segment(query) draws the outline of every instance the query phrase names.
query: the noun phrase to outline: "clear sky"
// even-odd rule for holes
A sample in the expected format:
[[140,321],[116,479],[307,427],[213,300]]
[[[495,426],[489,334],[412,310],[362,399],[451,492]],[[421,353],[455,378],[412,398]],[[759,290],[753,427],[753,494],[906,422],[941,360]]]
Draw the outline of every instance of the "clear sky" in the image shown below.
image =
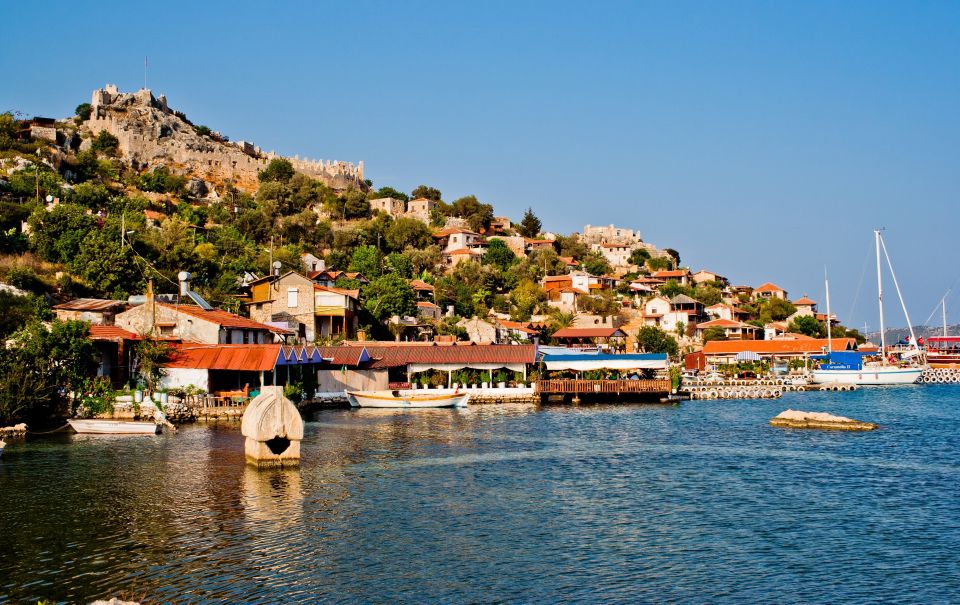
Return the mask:
[[[823,303],[823,266],[829,268],[834,311],[849,325],[876,327],[875,277],[869,264],[857,296],[875,227],[884,227],[914,322],[923,321],[950,285],[959,290],[949,299],[952,318],[960,321],[960,213],[960,2],[475,2],[341,2],[35,3],[6,4],[0,48],[0,109],[63,117],[108,81],[127,91],[143,86],[143,56],[149,56],[148,85],[196,122],[284,154],[364,162],[374,184],[408,190],[422,183],[438,187],[448,201],[472,193],[515,219],[530,205],[549,229],[566,233],[590,223],[637,227],[649,242],[679,250],[685,264],[726,274],[736,283],[776,282],[796,297],[806,293]],[[904,325],[891,289],[887,316],[889,325]]]

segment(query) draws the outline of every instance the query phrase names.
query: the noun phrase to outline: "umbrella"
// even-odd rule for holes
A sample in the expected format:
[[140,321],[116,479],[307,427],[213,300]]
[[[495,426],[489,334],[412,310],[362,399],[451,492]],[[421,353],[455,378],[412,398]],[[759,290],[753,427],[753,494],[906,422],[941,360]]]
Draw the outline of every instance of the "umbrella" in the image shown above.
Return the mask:
[[749,351],[744,351],[737,354],[735,358],[736,361],[758,361],[762,358],[757,353]]

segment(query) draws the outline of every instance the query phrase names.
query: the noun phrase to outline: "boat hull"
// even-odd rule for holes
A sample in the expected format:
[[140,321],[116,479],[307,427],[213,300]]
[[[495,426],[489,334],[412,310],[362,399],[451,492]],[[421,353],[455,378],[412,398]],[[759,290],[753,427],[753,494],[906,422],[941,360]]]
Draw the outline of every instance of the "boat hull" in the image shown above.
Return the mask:
[[108,420],[68,420],[69,425],[78,433],[83,434],[156,434],[160,432],[160,425],[153,422],[120,421]]
[[403,395],[395,391],[375,391],[361,392],[347,391],[346,393],[351,406],[373,408],[429,408],[466,407],[470,395],[466,393],[439,394],[435,395]]
[[813,370],[810,382],[817,384],[850,384],[866,386],[901,385],[915,384],[924,371],[920,368],[865,368],[861,370]]

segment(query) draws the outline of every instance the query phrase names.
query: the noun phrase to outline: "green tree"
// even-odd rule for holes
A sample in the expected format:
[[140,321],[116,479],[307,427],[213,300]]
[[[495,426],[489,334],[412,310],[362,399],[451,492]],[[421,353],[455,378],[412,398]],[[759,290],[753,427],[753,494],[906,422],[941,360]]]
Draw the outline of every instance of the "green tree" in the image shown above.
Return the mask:
[[270,182],[278,182],[285,183],[291,180],[295,173],[295,171],[290,161],[284,158],[273,158],[263,170],[258,172],[258,178],[261,183]]
[[96,366],[97,352],[88,337],[89,323],[76,321],[61,322],[55,319],[48,326],[36,319],[13,336],[11,346],[0,349],[0,425],[26,422],[32,427],[47,425],[54,418],[68,413],[68,394],[82,389],[86,378]]
[[410,199],[408,195],[391,187],[382,187],[374,193],[371,194],[372,198],[370,199],[389,198],[402,200],[406,202]]
[[393,316],[410,316],[415,315],[416,311],[415,299],[413,290],[406,279],[396,274],[387,274],[373,279],[363,289],[364,299],[364,308],[376,319],[381,322]]
[[488,247],[482,258],[484,264],[492,265],[504,272],[518,261],[516,254],[510,249],[502,239],[498,238],[493,238],[489,240]]
[[589,253],[583,258],[582,263],[584,270],[593,275],[597,276],[609,274],[612,270],[611,266],[605,257],[599,252],[595,251]]
[[644,326],[639,329],[637,335],[637,342],[641,351],[648,353],[666,353],[671,357],[675,357],[678,353],[679,349],[676,340],[664,331],[659,328],[652,326]]
[[667,248],[663,251],[672,258],[673,262],[673,267],[679,267],[681,263],[680,253],[674,249],[670,248]]
[[87,121],[90,117],[92,112],[92,107],[90,103],[81,103],[76,107],[75,112],[79,122]]
[[95,230],[90,232],[84,237],[79,251],[70,264],[74,273],[85,281],[99,295],[111,298],[126,298],[132,294],[143,292],[144,278],[136,259],[129,249],[122,247],[117,239],[109,236],[103,231]]
[[42,208],[35,211],[30,217],[29,222],[32,232],[32,243],[38,254],[45,260],[53,262],[68,263],[79,254],[83,239],[95,228],[96,224],[94,217],[88,214],[82,207],[72,204],[59,204],[49,212]]
[[650,258],[650,254],[648,250],[644,248],[637,248],[632,251],[628,261],[631,265],[644,266]]
[[796,311],[796,307],[789,301],[778,298],[770,298],[764,306],[772,321],[782,321],[793,315]]
[[163,374],[164,365],[171,359],[174,353],[174,349],[168,342],[157,340],[153,338],[145,338],[136,345],[134,351],[138,374],[146,385],[148,392],[154,392]]
[[580,261],[586,257],[590,252],[589,247],[584,243],[575,234],[568,236],[557,236],[555,245],[558,249],[559,256],[567,257],[571,257],[575,260]]
[[420,185],[411,192],[411,198],[424,198],[440,202],[442,198],[440,190],[424,185]]
[[388,272],[398,275],[406,279],[413,278],[413,265],[409,256],[403,253],[393,252],[388,255],[385,259],[385,267]]
[[479,232],[483,232],[488,228],[494,217],[492,205],[481,203],[473,194],[456,199],[451,205],[451,211],[452,215],[466,219],[471,229]]
[[343,205],[342,210],[342,215],[344,219],[364,218],[370,216],[370,207],[369,202],[363,192],[359,190],[350,190],[340,199]]
[[6,150],[14,148],[17,144],[19,126],[17,121],[11,112],[0,113],[0,150]]
[[110,192],[104,185],[100,184],[86,182],[75,185],[71,194],[71,202],[92,210],[97,210],[106,208],[110,201]]
[[802,334],[816,338],[826,338],[826,329],[825,325],[812,316],[804,315],[793,319],[788,326],[789,332]]
[[617,314],[621,309],[621,305],[615,298],[613,291],[609,290],[603,290],[597,294],[588,296],[581,296],[577,302],[577,307],[580,312],[598,315],[604,318]]
[[409,247],[423,249],[433,244],[433,238],[429,228],[421,221],[407,217],[400,217],[393,221],[386,231],[385,239],[389,249],[396,251],[402,251]]
[[374,246],[367,245],[356,248],[353,252],[349,266],[349,270],[361,273],[370,280],[382,274],[382,256],[379,250]]
[[105,130],[101,130],[93,139],[91,145],[91,149],[96,153],[111,156],[115,156],[118,154],[119,140],[117,137]]
[[148,172],[141,176],[138,181],[138,186],[141,190],[159,193],[183,194],[187,179],[183,176],[173,174],[166,166],[160,166],[150,172]]
[[532,208],[528,207],[519,225],[518,230],[523,237],[532,238],[536,238],[540,233],[542,228],[542,224],[539,218],[533,213]]
[[194,130],[196,134],[202,137],[208,137],[212,135],[212,130],[208,127],[204,125],[195,125]]
[[648,268],[652,271],[667,270],[671,269],[672,265],[671,259],[663,257],[655,257],[647,260],[646,264]]
[[708,307],[720,303],[722,299],[722,291],[713,286],[698,286],[692,290],[692,297]]
[[724,341],[728,339],[728,338],[724,329],[719,327],[710,327],[704,331],[703,336],[703,342],[716,341]]
[[510,294],[511,312],[511,318],[517,321],[528,321],[539,305],[546,300],[546,295],[542,288],[535,282],[528,280],[524,280],[513,289]]

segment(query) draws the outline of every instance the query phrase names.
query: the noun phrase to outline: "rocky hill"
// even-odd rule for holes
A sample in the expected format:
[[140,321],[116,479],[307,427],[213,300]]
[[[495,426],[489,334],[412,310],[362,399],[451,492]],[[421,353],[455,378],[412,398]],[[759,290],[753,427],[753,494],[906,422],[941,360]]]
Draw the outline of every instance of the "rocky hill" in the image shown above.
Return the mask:
[[[179,174],[204,181],[215,191],[229,180],[237,188],[251,192],[257,189],[257,173],[279,155],[273,152],[264,152],[254,144],[246,141],[231,142],[217,133],[192,124],[183,113],[171,109],[163,95],[156,98],[148,88],[132,93],[121,93],[116,86],[109,85],[92,93],[90,117],[82,123],[79,133],[83,140],[81,147],[90,146],[92,138],[104,130],[118,139],[120,158],[141,172],[162,165]],[[339,161],[302,159],[296,156],[289,159],[295,169],[338,190],[364,186],[364,169],[362,160],[356,164]]]

